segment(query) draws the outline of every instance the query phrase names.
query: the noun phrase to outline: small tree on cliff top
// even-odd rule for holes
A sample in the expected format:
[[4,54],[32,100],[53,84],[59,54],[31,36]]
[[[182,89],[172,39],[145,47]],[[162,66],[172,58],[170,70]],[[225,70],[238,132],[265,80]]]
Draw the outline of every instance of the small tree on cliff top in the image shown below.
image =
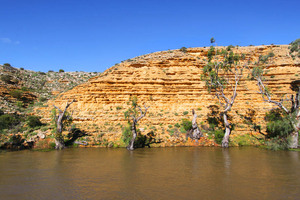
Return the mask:
[[128,121],[129,125],[130,123],[131,129],[132,137],[130,141],[129,140],[129,144],[127,147],[128,150],[134,150],[134,143],[136,139],[137,135],[136,124],[137,126],[138,121],[142,119],[145,115],[146,116],[147,111],[150,106],[148,107],[144,106],[145,111],[143,112],[140,106],[138,106],[137,102],[138,100],[136,96],[130,97],[129,102],[130,104],[131,102],[131,107],[124,113],[125,117]]
[[[225,133],[222,142],[222,147],[229,147],[229,136],[231,132],[231,125],[228,121],[228,113],[231,109],[234,103],[235,99],[237,95],[237,88],[240,81],[243,75],[243,71],[246,66],[247,62],[243,65],[240,61],[244,59],[244,57],[234,54],[231,50],[224,53],[223,57],[217,56],[217,52],[214,52],[215,49],[212,45],[208,55],[209,60],[207,64],[203,69],[203,73],[202,78],[205,82],[208,90],[210,94],[217,97],[221,106],[222,110],[223,119],[225,128]],[[214,53],[214,59],[211,57]]]

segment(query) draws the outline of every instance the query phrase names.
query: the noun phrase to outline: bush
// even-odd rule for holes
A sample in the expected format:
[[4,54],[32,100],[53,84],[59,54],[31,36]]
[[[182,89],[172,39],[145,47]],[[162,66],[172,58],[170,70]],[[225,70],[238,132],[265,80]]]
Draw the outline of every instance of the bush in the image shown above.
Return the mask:
[[8,114],[4,114],[0,116],[0,130],[4,129],[8,129],[15,125],[17,125],[19,122],[19,118],[17,116]]
[[122,133],[122,139],[126,146],[130,144],[129,143],[132,137],[131,126],[130,122],[129,124],[128,122],[127,125],[123,128]]
[[19,100],[22,98],[23,92],[20,90],[13,90],[9,92],[10,95],[15,98]]
[[188,111],[184,111],[183,114],[183,115],[187,115],[188,113]]
[[215,136],[215,141],[217,144],[221,144],[224,136],[225,134],[223,130],[218,129],[218,130],[213,131],[213,133]]
[[287,138],[275,137],[270,139],[265,143],[267,149],[276,151],[279,150],[287,150],[289,145],[288,146],[289,142]]
[[287,137],[294,129],[290,121],[291,120],[285,119],[281,120],[278,120],[267,123],[267,129],[268,137],[270,138],[279,136],[280,137]]
[[2,75],[1,78],[2,81],[8,84],[11,84],[12,82],[12,77],[8,75]]
[[59,72],[66,72],[62,69],[59,69]]
[[192,129],[192,121],[190,121],[187,119],[182,119],[181,125],[185,131],[188,131]]
[[177,122],[174,126],[178,128],[180,127],[180,126]]
[[32,115],[30,116],[28,116],[26,122],[27,120],[27,125],[32,128],[37,127],[42,125],[41,120],[40,122],[40,117]]
[[182,47],[181,49],[180,47],[180,51],[184,53],[188,52],[187,51],[187,48],[186,47]]
[[284,137],[286,138],[294,129],[292,125],[290,117],[286,114],[280,109],[274,109],[266,113],[265,119],[268,123],[267,124],[267,131],[266,129],[269,138],[278,137]]

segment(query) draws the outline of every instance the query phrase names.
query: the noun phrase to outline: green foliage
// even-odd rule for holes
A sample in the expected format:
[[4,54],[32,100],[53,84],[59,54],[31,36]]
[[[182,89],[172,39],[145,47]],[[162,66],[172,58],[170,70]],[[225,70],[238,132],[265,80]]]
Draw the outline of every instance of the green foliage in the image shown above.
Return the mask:
[[181,124],[181,128],[182,126],[184,130],[187,131],[191,130],[192,128],[192,121],[191,121],[187,119],[182,119],[180,126]]
[[121,110],[123,108],[121,106],[117,106],[116,109],[117,110]]
[[8,129],[18,124],[19,124],[20,120],[19,116],[11,114],[2,114],[0,117],[0,130],[4,129]]
[[129,122],[131,120],[131,116],[132,116],[136,117],[138,113],[137,107],[138,105],[137,101],[138,102],[137,96],[132,96],[128,99],[130,100],[127,102],[128,105],[131,104],[131,107],[127,109],[124,113],[125,119]]
[[235,47],[232,45],[229,45],[229,47],[228,45],[226,49],[228,52],[231,51],[232,47],[233,48]]
[[251,71],[251,77],[252,75],[251,79],[253,80],[258,77],[261,77],[263,75],[264,71],[262,67],[258,66],[256,67],[254,67]]
[[122,140],[125,144],[126,146],[130,144],[129,143],[132,137],[131,126],[130,122],[129,124],[128,122],[127,125],[123,127],[122,132]]
[[215,51],[215,48],[212,46],[210,46],[210,48],[207,54],[208,59],[209,63],[211,61]]
[[286,138],[284,138],[277,136],[275,137],[274,137],[266,141],[265,145],[266,149],[277,151],[278,150],[287,150],[289,145],[287,144],[289,144],[289,140]]
[[224,130],[216,129],[218,130],[215,130],[211,133],[215,135],[215,141],[217,144],[221,144],[222,143],[222,139],[223,139],[225,133]]
[[290,43],[289,50],[290,48],[290,55],[294,58],[296,56],[300,58],[300,38]]
[[63,69],[59,69],[59,71],[60,73],[65,72]]
[[215,43],[215,39],[212,37],[210,40],[210,41],[212,44]]
[[289,141],[289,137],[290,133],[292,133],[294,129],[292,125],[292,120],[294,120],[281,109],[277,108],[279,109],[274,109],[266,113],[265,119],[268,123],[267,124],[267,134],[268,132],[267,138],[269,138],[266,142],[266,147],[267,149],[276,150],[280,150],[287,149],[288,147]]
[[180,51],[184,53],[188,52],[187,51],[187,48],[186,47],[182,47],[181,49],[180,47]]
[[4,63],[3,65],[8,67],[12,67],[11,64],[7,63]]
[[9,75],[1,75],[1,78],[0,79],[4,82],[8,84],[12,84],[12,77]]
[[286,137],[294,130],[290,120],[286,118],[282,120],[278,120],[270,122],[267,123],[267,129],[268,137],[274,137],[278,136],[282,137]]
[[31,115],[27,117],[26,122],[27,120],[27,125],[32,128],[38,127],[42,125],[41,120],[40,122],[40,117],[32,115]]
[[178,123],[177,122],[174,126],[178,128],[180,127],[180,124]]
[[186,115],[190,112],[186,111],[185,111],[184,110],[183,115]]
[[11,96],[19,100],[21,100],[23,93],[23,91],[17,89],[15,90],[11,90],[9,93]]
[[21,109],[22,108],[24,107],[24,103],[21,101],[16,101],[16,103],[17,107]]

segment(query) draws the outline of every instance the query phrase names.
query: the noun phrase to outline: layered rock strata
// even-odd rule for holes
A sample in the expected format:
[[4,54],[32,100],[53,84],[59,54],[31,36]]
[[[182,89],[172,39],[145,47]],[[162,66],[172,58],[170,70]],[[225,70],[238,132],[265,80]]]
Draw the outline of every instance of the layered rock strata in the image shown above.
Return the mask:
[[[156,133],[156,138],[162,141],[161,146],[185,145],[185,134],[174,125],[181,122],[182,118],[192,119],[191,112],[194,108],[198,116],[198,124],[202,124],[203,129],[206,125],[211,105],[218,105],[218,100],[210,94],[201,78],[202,70],[207,63],[207,53],[210,48],[189,48],[186,54],[178,50],[158,52],[130,59],[112,67],[99,76],[91,79],[86,83],[78,86],[62,94],[56,99],[48,103],[49,107],[41,108],[36,112],[50,122],[50,111],[54,105],[63,107],[69,101],[76,100],[69,109],[73,114],[74,123],[94,136],[95,140],[100,137],[108,141],[118,141],[121,137],[122,129],[127,123],[124,117],[124,111],[129,107],[127,103],[130,96],[137,95],[140,106],[144,104],[150,107],[146,116],[138,123],[142,134],[146,134],[152,130]],[[275,55],[267,66],[266,84],[271,90],[275,100],[280,100],[283,96],[293,94],[289,86],[292,81],[300,79],[300,66],[299,57],[294,60],[290,57],[288,45],[272,45],[266,46],[232,47],[233,53],[245,54],[246,60],[252,63],[247,67],[251,68],[260,55],[268,55],[271,51]],[[256,134],[245,121],[244,116],[253,113],[253,121],[264,126],[263,118],[266,112],[272,109],[274,105],[264,102],[261,95],[257,93],[258,88],[255,81],[246,77],[249,71],[245,70],[244,77],[238,87],[238,96],[229,114],[232,118],[231,123],[237,124],[231,136],[250,133]],[[212,141],[205,138],[196,144],[202,145],[213,145]],[[216,47],[220,51],[227,47]]]

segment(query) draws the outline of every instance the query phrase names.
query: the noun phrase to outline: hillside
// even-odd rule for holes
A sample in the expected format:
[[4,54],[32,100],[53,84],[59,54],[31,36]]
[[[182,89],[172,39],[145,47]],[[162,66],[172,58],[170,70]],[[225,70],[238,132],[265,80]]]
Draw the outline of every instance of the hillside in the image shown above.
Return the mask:
[[39,102],[40,106],[44,102],[54,97],[58,94],[65,91],[69,90],[74,87],[85,82],[90,78],[100,74],[101,73],[75,72],[56,72],[50,71],[46,73],[42,72],[37,72],[28,70],[20,69],[10,66],[10,64],[0,65],[0,109],[6,113],[22,112],[29,106],[33,106],[33,104]]
[[[61,94],[54,100],[50,100],[47,107],[40,108],[35,112],[43,118],[45,122],[50,122],[50,112],[53,104],[63,107],[69,101],[76,100],[69,109],[73,112],[73,120],[76,125],[90,134],[90,136],[83,138],[92,145],[101,144],[105,141],[113,143],[120,140],[123,128],[126,124],[124,117],[124,112],[128,107],[127,103],[130,97],[134,95],[138,97],[139,104],[150,106],[147,116],[140,121],[139,125],[142,135],[154,130],[156,139],[162,141],[158,146],[197,145],[214,145],[212,136],[206,135],[197,144],[186,142],[184,130],[178,125],[184,118],[192,120],[191,110],[195,109],[198,116],[198,123],[204,131],[208,126],[208,119],[218,108],[218,100],[207,92],[205,84],[201,79],[202,69],[206,65],[208,48],[202,48],[188,48],[186,53],[179,50],[157,52],[127,60],[110,68],[100,75],[92,78],[87,82],[77,86],[70,90]],[[283,95],[293,93],[290,89],[290,82],[299,79],[300,69],[300,59],[290,57],[288,45],[270,45],[266,46],[232,47],[233,53],[245,54],[246,58],[252,62],[247,67],[251,68],[260,55],[266,55],[272,52],[274,56],[268,66],[268,73],[266,77],[266,82],[273,94],[275,100],[279,100]],[[253,122],[264,126],[264,114],[275,106],[265,103],[257,92],[256,82],[250,79],[245,71],[245,75],[238,87],[238,94],[235,103],[230,112],[231,122],[235,127],[231,137],[239,136],[247,134],[258,134],[246,123],[245,118],[250,115]],[[221,51],[227,47],[216,47]]]

